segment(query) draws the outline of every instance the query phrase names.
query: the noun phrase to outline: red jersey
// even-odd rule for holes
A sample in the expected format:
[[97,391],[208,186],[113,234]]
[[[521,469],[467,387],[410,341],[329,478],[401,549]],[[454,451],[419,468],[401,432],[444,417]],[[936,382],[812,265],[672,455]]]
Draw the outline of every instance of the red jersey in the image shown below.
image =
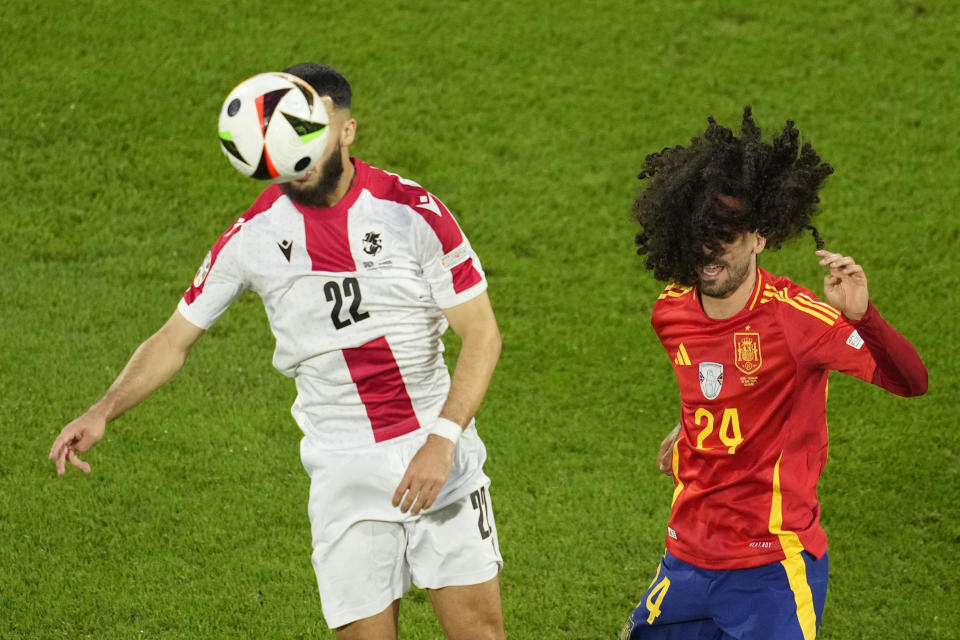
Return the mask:
[[[911,345],[884,322],[872,305],[855,327],[840,312],[786,278],[758,269],[755,289],[746,307],[733,317],[721,320],[709,318],[702,309],[696,288],[669,285],[659,297],[653,311],[652,324],[673,363],[681,392],[682,432],[673,452],[674,497],[666,541],[668,550],[679,559],[706,569],[746,568],[779,561],[805,550],[820,558],[827,549],[826,535],[820,525],[816,485],[827,459],[826,395],[829,370],[836,370],[882,386],[902,395],[914,395],[926,389],[926,372]],[[884,371],[876,370],[880,359]]]

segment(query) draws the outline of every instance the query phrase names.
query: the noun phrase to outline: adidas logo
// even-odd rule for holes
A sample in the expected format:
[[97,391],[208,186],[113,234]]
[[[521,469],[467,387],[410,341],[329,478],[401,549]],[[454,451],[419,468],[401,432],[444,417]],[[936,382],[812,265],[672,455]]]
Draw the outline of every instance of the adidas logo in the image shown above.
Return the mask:
[[681,366],[687,366],[691,365],[691,362],[683,344],[681,342],[675,356],[673,360],[674,364]]

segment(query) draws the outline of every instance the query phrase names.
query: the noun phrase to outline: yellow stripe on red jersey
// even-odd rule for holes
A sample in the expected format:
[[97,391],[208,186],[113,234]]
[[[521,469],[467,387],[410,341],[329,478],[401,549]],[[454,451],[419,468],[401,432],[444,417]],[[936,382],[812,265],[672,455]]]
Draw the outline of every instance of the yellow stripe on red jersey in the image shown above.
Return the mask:
[[762,294],[761,304],[773,301],[783,302],[800,311],[807,313],[831,326],[838,320],[841,314],[833,307],[818,300],[804,293],[793,294],[787,289],[780,289],[767,285]]
[[658,297],[658,301],[667,298],[674,298],[682,296],[693,291],[693,287],[678,285],[674,283],[670,283],[662,292]]

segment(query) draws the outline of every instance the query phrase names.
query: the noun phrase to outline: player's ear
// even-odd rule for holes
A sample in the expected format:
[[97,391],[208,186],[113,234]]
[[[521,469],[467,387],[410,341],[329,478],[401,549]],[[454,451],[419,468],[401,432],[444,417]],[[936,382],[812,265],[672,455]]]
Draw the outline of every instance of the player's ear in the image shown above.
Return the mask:
[[349,146],[355,140],[357,124],[356,119],[350,118],[344,123],[343,129],[341,131],[341,145],[345,147]]
[[757,254],[761,253],[765,249],[766,243],[766,237],[762,235],[757,231],[755,234],[755,240],[754,253]]

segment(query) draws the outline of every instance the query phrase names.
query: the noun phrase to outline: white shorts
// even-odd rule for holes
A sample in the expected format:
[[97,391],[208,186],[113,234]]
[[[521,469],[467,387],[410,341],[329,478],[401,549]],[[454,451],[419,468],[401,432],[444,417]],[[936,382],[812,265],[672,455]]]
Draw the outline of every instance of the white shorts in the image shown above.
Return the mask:
[[423,588],[478,584],[494,578],[503,566],[488,489],[490,479],[481,471],[486,449],[471,425],[457,443],[453,468],[434,505],[419,515],[404,514],[392,504],[392,496],[409,463],[426,438],[426,434],[411,434],[393,441],[361,449],[326,451],[313,449],[305,437],[301,445],[301,457],[311,480],[309,511],[313,542],[313,565],[315,569],[324,617],[331,629],[380,613],[409,590],[411,582]]

